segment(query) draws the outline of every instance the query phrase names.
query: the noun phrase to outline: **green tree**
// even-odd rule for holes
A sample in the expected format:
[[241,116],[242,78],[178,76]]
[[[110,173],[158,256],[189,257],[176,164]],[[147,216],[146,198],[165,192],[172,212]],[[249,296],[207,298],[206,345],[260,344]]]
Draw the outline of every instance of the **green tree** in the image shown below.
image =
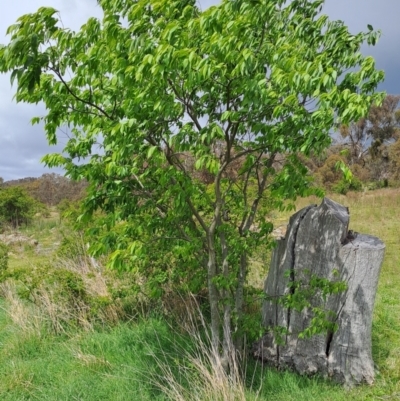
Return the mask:
[[355,122],[350,122],[350,124],[342,124],[340,128],[341,135],[349,149],[350,164],[365,164],[365,156],[369,154],[373,160],[382,159],[382,145],[398,137],[400,124],[400,111],[397,107],[400,100],[400,96],[387,95],[381,105],[375,104],[370,108],[368,115]]
[[[260,212],[260,206],[282,207],[286,200],[310,193],[306,169],[296,156],[300,153],[320,152],[330,144],[329,131],[335,123],[350,123],[367,114],[371,104],[381,102],[382,94],[373,94],[384,73],[375,70],[373,58],[361,56],[360,48],[363,43],[375,44],[378,35],[369,25],[368,32],[351,35],[342,21],[331,21],[320,13],[323,1],[292,0],[225,0],[201,13],[193,0],[99,0],[104,16],[101,21],[91,17],[77,33],[63,27],[56,10],[47,7],[23,16],[7,30],[12,42],[0,49],[0,69],[11,74],[11,82],[17,81],[16,101],[32,103],[44,102],[48,114],[32,122],[43,121],[49,144],[55,144],[57,128],[68,124],[72,134],[62,154],[49,154],[43,159],[48,166],[63,166],[72,179],[86,178],[90,184],[85,206],[87,217],[99,208],[105,211],[102,240],[92,246],[94,253],[111,252],[110,266],[143,270],[155,289],[171,276],[178,282],[190,276],[189,285],[207,285],[213,345],[226,353],[233,335],[237,348],[241,347],[245,282],[249,259],[255,246],[262,240],[266,243],[272,226]],[[184,161],[188,153],[195,159],[194,168],[200,171],[207,170],[214,180],[209,186],[197,179]],[[279,155],[281,167],[274,162]]]
[[38,205],[36,200],[29,196],[23,188],[15,186],[16,187],[9,187],[0,189],[0,222],[4,222],[10,224],[14,227],[17,227],[22,224],[28,224],[32,218],[36,210]]
[[397,140],[397,141],[389,146],[388,145],[389,166],[389,170],[390,178],[394,180],[397,184],[397,186],[400,181],[400,139]]

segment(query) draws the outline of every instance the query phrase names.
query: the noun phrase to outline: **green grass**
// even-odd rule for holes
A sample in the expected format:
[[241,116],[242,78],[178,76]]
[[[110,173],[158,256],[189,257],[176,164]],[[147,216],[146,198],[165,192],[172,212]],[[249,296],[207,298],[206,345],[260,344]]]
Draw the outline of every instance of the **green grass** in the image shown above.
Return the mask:
[[[77,331],[64,335],[54,336],[43,330],[28,327],[23,330],[7,311],[10,306],[0,299],[0,400],[10,401],[31,400],[122,400],[167,400],[156,384],[158,377],[162,382],[163,370],[159,363],[170,366],[174,375],[191,389],[191,384],[197,376],[181,367],[188,365],[188,349],[196,346],[196,339],[179,334],[165,322],[155,318],[151,318],[137,322],[121,323],[107,329],[87,332]],[[362,386],[348,390],[320,378],[305,378],[289,372],[279,372],[273,369],[265,368],[253,361],[248,361],[246,400],[300,401],[399,400],[400,396],[400,265],[399,245],[400,231],[400,191],[386,189],[367,193],[351,193],[346,196],[332,195],[334,199],[349,207],[351,216],[350,228],[360,232],[376,235],[384,241],[387,247],[378,290],[373,325],[373,355],[378,371],[374,386]],[[29,229],[42,235],[44,241],[49,241],[55,230],[44,226]],[[276,216],[279,225],[287,219],[288,213]],[[298,204],[298,209],[310,203],[311,199],[301,199]],[[11,263],[27,263],[15,260]],[[223,399],[237,401],[233,397]]]
[[62,224],[58,213],[54,210],[52,210],[48,217],[39,216],[33,220],[32,224],[26,226],[22,226],[19,231],[23,236],[39,241],[37,246],[28,243],[14,244],[11,247],[9,262],[10,266],[14,267],[31,266],[42,262],[46,262],[54,256],[54,252],[62,239],[61,232]]
[[108,400],[112,401],[163,400],[163,396],[148,379],[152,372],[156,374],[157,367],[150,354],[158,351],[150,349],[152,345],[156,348],[164,347],[169,344],[162,344],[162,339],[167,337],[163,334],[167,329],[166,325],[154,319],[134,324],[121,324],[111,330],[91,333],[78,333],[74,336],[56,337],[18,331],[6,316],[4,309],[0,309],[0,397],[1,401],[44,400],[83,400],[91,401]]

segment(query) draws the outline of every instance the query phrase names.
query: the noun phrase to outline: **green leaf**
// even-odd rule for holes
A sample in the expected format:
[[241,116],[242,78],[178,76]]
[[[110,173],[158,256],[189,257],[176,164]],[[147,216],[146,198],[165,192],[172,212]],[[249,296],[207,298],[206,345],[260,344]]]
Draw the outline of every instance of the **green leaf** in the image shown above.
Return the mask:
[[[236,305],[235,295],[245,284],[239,260],[251,260],[259,245],[268,250],[272,246],[267,238],[271,228],[267,225],[253,232],[247,226],[262,226],[261,222],[274,209],[292,209],[297,197],[321,192],[311,186],[308,170],[298,158],[298,152],[322,154],[331,141],[329,134],[338,122],[348,123],[364,115],[384,98],[376,90],[383,77],[373,60],[360,52],[364,41],[374,44],[380,35],[368,25],[369,33],[351,34],[342,22],[330,21],[318,11],[323,1],[226,1],[202,11],[194,2],[99,0],[102,20],[91,18],[76,32],[65,28],[54,9],[44,8],[22,17],[8,29],[9,43],[0,48],[0,72],[9,73],[16,88],[16,102],[45,105],[43,118],[32,118],[32,124],[43,120],[45,134],[50,144],[57,143],[57,130],[68,130],[64,151],[43,157],[45,165],[62,167],[68,176],[89,182],[83,215],[92,217],[97,234],[90,237],[97,250],[107,255],[111,267],[137,271],[143,283],[143,291],[158,297],[166,289],[186,293],[194,287],[199,293],[214,283],[224,290],[223,300],[217,296],[212,302],[214,320],[226,303]],[[284,301],[300,308],[307,304],[306,296],[294,293]],[[346,179],[351,180],[351,171],[345,166],[339,165]],[[245,329],[243,321],[234,321],[239,331]],[[316,324],[323,318],[318,314]]]
[[158,148],[157,146],[153,146],[149,147],[149,148],[147,152],[147,159],[150,159],[154,153]]

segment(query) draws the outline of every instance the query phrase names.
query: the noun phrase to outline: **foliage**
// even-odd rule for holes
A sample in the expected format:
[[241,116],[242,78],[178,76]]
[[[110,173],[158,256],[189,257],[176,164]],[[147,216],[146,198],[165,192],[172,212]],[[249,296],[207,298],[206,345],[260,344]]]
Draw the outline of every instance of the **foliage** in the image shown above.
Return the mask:
[[400,140],[398,139],[395,143],[390,146],[388,151],[389,153],[389,169],[390,175],[394,180],[399,181],[400,181]]
[[8,252],[8,246],[2,242],[0,240],[0,275],[1,273],[1,272],[6,270],[8,266],[8,257],[9,259]]
[[[88,255],[86,239],[81,232],[73,230],[71,226],[62,224],[42,226],[40,217],[36,215],[32,225],[22,231],[27,235],[39,239],[39,247],[9,245],[10,253],[7,269],[0,269],[0,298],[2,294],[1,287],[10,286],[16,294],[13,298],[25,304],[31,311],[25,320],[33,321],[44,320],[45,325],[51,332],[62,333],[82,328],[91,330],[95,327],[115,324],[120,321],[135,319],[139,316],[145,318],[149,312],[162,311],[164,306],[160,300],[152,301],[141,284],[146,280],[133,272],[117,272],[104,268],[102,259],[94,259]],[[167,298],[162,302],[170,302]]]
[[[193,288],[208,287],[213,345],[217,349],[242,327],[245,282],[249,258],[257,245],[267,242],[272,226],[258,210],[264,202],[270,207],[282,208],[287,200],[311,193],[306,169],[296,156],[300,153],[320,152],[330,144],[329,131],[334,124],[347,124],[366,115],[371,104],[380,102],[383,94],[373,94],[384,73],[376,71],[373,58],[361,56],[360,49],[365,41],[374,45],[379,35],[369,25],[368,32],[351,35],[342,21],[331,21],[320,13],[323,1],[244,0],[224,2],[201,13],[193,0],[156,1],[100,0],[104,19],[90,18],[77,33],[62,27],[55,9],[44,8],[22,17],[7,30],[12,42],[0,49],[0,70],[11,72],[11,82],[17,81],[16,101],[32,103],[44,102],[48,115],[32,119],[33,123],[43,121],[49,144],[57,143],[57,128],[66,125],[72,130],[63,154],[49,154],[43,159],[48,166],[63,166],[72,179],[86,179],[90,182],[83,221],[99,209],[106,212],[90,233],[101,240],[91,245],[94,254],[111,253],[110,266],[119,269],[131,269],[147,276],[155,291],[170,276],[177,282],[186,277]],[[198,180],[191,169],[208,172],[207,180]],[[236,347],[242,348],[241,335],[236,336]],[[195,159],[193,163],[185,164],[185,154]],[[212,191],[205,184],[213,180]]]
[[0,223],[3,222],[10,224],[14,227],[17,227],[23,223],[28,224],[36,211],[41,206],[34,199],[30,197],[24,189],[19,187],[12,187],[0,189]]
[[394,138],[398,138],[400,133],[400,110],[398,106],[400,99],[400,95],[387,95],[381,106],[373,105],[370,110],[368,115],[368,119],[370,123],[370,126],[368,130],[374,141],[379,140],[383,142]]
[[[161,320],[152,318],[132,320],[115,325],[88,331],[74,330],[63,336],[50,335],[47,331],[36,327],[37,309],[28,314],[26,310],[31,305],[14,298],[5,298],[4,287],[0,284],[0,375],[0,399],[6,401],[18,401],[26,399],[71,399],[123,401],[132,399],[143,400],[165,400],[166,395],[160,392],[152,379],[159,378],[158,384],[166,384],[157,363],[165,363],[164,369],[170,368],[179,384],[184,385],[187,392],[195,388],[201,391],[196,381],[199,376],[189,358],[199,345],[197,337],[191,335],[182,339],[182,332],[177,329],[176,322],[167,320],[168,315]],[[375,400],[387,397],[395,398],[400,392],[400,337],[399,302],[400,290],[398,268],[400,261],[398,249],[400,201],[399,190],[390,188],[366,193],[350,193],[346,196],[333,194],[333,199],[349,206],[351,213],[351,229],[380,237],[386,243],[386,253],[377,295],[373,325],[373,355],[378,373],[374,385],[345,389],[319,377],[301,377],[291,372],[281,372],[250,360],[247,365],[245,380],[235,382],[241,387],[235,388],[232,384],[229,390],[233,394],[245,385],[246,400],[306,401],[310,400],[319,401]],[[316,202],[313,198],[297,199],[297,209]],[[27,271],[31,266],[31,262],[18,256],[18,261],[24,261]],[[288,218],[288,211],[274,217],[280,220]],[[10,254],[10,265],[14,267],[17,257]],[[214,375],[211,383],[205,382],[204,392],[214,384]],[[189,370],[193,375],[184,376]],[[188,400],[193,399],[191,392]],[[116,273],[108,270],[107,274]]]
[[321,185],[328,189],[333,189],[331,188],[343,178],[343,174],[337,167],[338,163],[343,163],[344,161],[343,156],[336,154],[332,154],[327,158],[325,162],[316,172],[316,176]]
[[77,261],[87,258],[87,247],[84,240],[82,233],[78,232],[74,232],[67,229],[61,230],[61,241],[60,245],[57,250],[57,256],[63,258],[72,260]]
[[338,182],[334,185],[332,186],[332,190],[335,192],[342,194],[346,194],[346,193],[351,190],[356,191],[362,190],[363,186],[362,182],[357,178],[353,176],[350,181],[343,178]]
[[85,189],[87,185],[86,181],[83,180],[79,182],[73,181],[68,178],[55,173],[48,174],[48,173],[37,178],[31,177],[27,177],[20,179],[7,181],[4,185],[5,187],[18,186],[24,188],[28,194],[38,201],[49,206],[57,205],[64,199],[72,202],[82,198]]
[[381,105],[374,104],[369,111],[368,115],[355,122],[348,124],[344,124],[340,126],[340,133],[350,151],[350,164],[365,163],[366,156],[369,153],[372,159],[377,159],[383,157],[381,145],[388,141],[398,137],[400,126],[400,111],[397,107],[400,100],[400,96],[387,95]]
[[[112,289],[117,288],[121,285],[118,281],[104,275],[102,266],[99,264],[93,265],[83,246],[79,256],[76,252],[79,243],[79,237],[75,236],[75,253],[69,253],[70,258],[52,258],[41,263],[19,264],[12,263],[0,270],[0,287],[5,289],[16,302],[22,302],[32,309],[32,313],[27,316],[27,320],[41,319],[43,324],[52,333],[60,334],[77,328],[92,329],[98,324],[113,324],[126,316],[119,299],[114,296]],[[138,307],[138,298],[136,293],[135,302],[130,311]]]

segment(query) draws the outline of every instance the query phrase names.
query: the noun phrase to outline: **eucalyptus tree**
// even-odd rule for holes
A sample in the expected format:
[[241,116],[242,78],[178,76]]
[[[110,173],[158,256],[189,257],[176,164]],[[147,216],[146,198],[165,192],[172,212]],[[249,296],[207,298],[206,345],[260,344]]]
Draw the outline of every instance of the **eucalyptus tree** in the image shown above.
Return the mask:
[[363,117],[356,122],[352,122],[349,124],[344,124],[340,126],[340,133],[350,151],[350,160],[351,164],[365,164],[365,155],[370,154],[374,160],[381,157],[381,145],[391,143],[399,136],[400,116],[400,110],[398,106],[400,100],[400,96],[391,95],[387,95],[384,99],[381,105],[372,105],[367,116]]
[[[113,267],[136,269],[146,276],[155,292],[158,284],[173,278],[176,283],[186,282],[188,287],[207,286],[213,346],[226,353],[233,336],[239,348],[243,324],[244,288],[250,256],[257,243],[264,240],[266,245],[272,227],[261,207],[281,207],[285,201],[310,193],[307,170],[297,159],[298,153],[320,152],[330,144],[329,130],[336,124],[356,121],[367,114],[371,104],[383,100],[375,91],[384,74],[375,69],[374,60],[361,54],[360,49],[364,42],[374,45],[379,35],[369,25],[366,32],[352,35],[342,21],[331,21],[321,13],[323,0],[223,0],[220,5],[201,11],[192,0],[100,0],[103,19],[90,18],[76,33],[64,27],[56,10],[42,7],[35,13],[22,16],[7,30],[12,40],[0,50],[0,69],[11,74],[11,81],[16,83],[16,102],[45,103],[45,116],[32,118],[33,123],[43,122],[49,144],[56,144],[58,127],[69,126],[71,135],[62,154],[49,154],[43,158],[47,166],[62,166],[73,179],[88,179],[90,186],[85,205],[86,217],[99,209],[107,212],[99,232],[104,228],[101,239],[91,247],[94,253],[111,252],[110,263]],[[213,180],[208,186],[199,178],[197,171],[206,172]]]

